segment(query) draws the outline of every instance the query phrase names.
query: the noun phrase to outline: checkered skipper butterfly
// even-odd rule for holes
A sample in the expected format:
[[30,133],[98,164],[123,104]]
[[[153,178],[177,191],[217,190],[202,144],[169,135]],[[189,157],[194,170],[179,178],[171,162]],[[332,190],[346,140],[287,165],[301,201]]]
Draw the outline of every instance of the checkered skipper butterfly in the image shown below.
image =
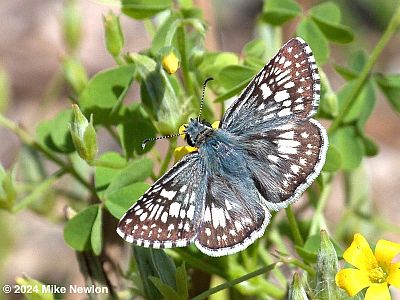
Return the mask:
[[161,248],[182,247],[194,242],[199,250],[210,256],[223,256],[243,250],[263,235],[271,216],[270,212],[286,207],[297,199],[318,175],[324,164],[328,143],[325,129],[315,120],[311,118],[317,111],[320,97],[320,80],[315,60],[309,46],[299,37],[287,42],[272,59],[254,78],[224,114],[218,129],[213,129],[209,123],[198,118],[191,120],[185,130],[186,138],[189,145],[197,147],[198,150],[187,155],[170,170],[153,184],[146,192],[127,212],[120,221],[116,232],[127,241],[146,247]]

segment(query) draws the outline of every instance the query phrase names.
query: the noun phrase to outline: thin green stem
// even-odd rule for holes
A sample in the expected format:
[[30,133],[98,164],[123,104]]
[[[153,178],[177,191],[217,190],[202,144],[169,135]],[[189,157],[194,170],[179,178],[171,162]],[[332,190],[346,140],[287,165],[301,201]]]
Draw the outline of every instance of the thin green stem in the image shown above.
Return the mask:
[[170,162],[173,156],[174,151],[177,145],[177,139],[175,138],[169,140],[169,146],[166,155],[162,164],[160,168],[159,177],[164,174],[167,170]]
[[33,137],[29,133],[23,129],[16,123],[5,117],[4,115],[0,114],[0,124],[10,130],[18,136],[22,142],[32,147],[38,151],[42,153],[48,158],[74,177],[78,181],[89,190],[93,191],[93,189],[89,183],[74,169],[72,165],[67,164],[57,156],[47,149],[35,141]]
[[309,235],[310,236],[318,233],[320,228],[321,223],[321,219],[323,215],[323,211],[327,203],[328,197],[329,197],[332,186],[332,179],[331,177],[327,179],[327,182],[324,187],[319,198],[319,200],[310,226]]
[[358,77],[352,90],[344,101],[343,106],[337,118],[333,122],[330,127],[328,131],[331,135],[339,127],[354,103],[354,101],[366,82],[369,76],[372,69],[380,55],[382,51],[386,45],[390,40],[395,33],[400,24],[400,4],[399,4],[387,28],[369,57],[369,59]]
[[94,166],[107,168],[114,169],[121,169],[125,167],[126,167],[126,163],[121,163],[106,161],[98,160],[94,160],[90,162],[87,163],[91,166]]
[[[217,286],[210,289],[192,298],[192,300],[198,300],[205,299],[214,294],[225,289],[227,289],[232,287],[240,283],[248,280],[255,277],[269,272],[274,269],[277,264],[272,264],[265,267],[263,267],[257,270],[240,277]],[[281,291],[275,295],[271,295],[274,299],[278,299],[284,296],[281,292]]]
[[187,90],[190,95],[194,95],[195,94],[193,84],[190,77],[189,70],[189,64],[187,51],[186,42],[186,37],[185,28],[183,22],[182,22],[178,28],[177,31],[177,36],[178,46],[181,57],[181,66],[185,85]]
[[58,171],[43,181],[39,184],[25,197],[23,199],[13,206],[12,211],[14,213],[16,213],[20,211],[25,208],[36,200],[40,197],[42,197],[42,195],[58,178],[62,177],[65,173],[65,169],[63,169]]
[[281,261],[287,263],[287,264],[291,264],[300,268],[304,270],[309,274],[307,275],[313,276],[316,274],[315,270],[311,267],[307,265],[303,262],[297,259],[291,258],[284,260]]
[[304,244],[304,242],[300,232],[298,224],[291,206],[288,206],[285,210],[286,212],[290,228],[294,239],[295,245],[299,246],[303,246]]
[[214,265],[204,261],[204,259],[200,259],[193,255],[188,251],[186,249],[180,248],[176,248],[167,253],[173,253],[173,252],[179,255],[179,258],[183,260],[188,264],[202,271],[212,275],[217,275],[223,278],[227,277],[226,276],[222,269],[217,266]]

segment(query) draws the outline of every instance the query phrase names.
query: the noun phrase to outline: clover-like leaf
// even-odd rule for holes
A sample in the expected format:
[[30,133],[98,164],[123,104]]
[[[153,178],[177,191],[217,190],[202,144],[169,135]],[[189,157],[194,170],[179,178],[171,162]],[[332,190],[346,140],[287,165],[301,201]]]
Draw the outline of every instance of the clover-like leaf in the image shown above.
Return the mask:
[[149,18],[157,14],[162,11],[167,9],[171,7],[172,0],[122,0],[121,2],[122,8],[122,12],[127,15],[135,19],[144,19]]
[[304,18],[300,23],[297,28],[297,34],[305,40],[310,46],[313,51],[316,60],[319,64],[323,64],[327,62],[329,55],[329,48],[328,43],[325,37],[319,28],[314,22],[307,18]]
[[341,13],[339,7],[335,3],[329,2],[325,2],[313,7],[309,10],[309,14],[314,22],[315,22],[323,33],[329,40],[340,43],[348,43],[353,40],[354,36],[349,27],[340,24],[341,18]]
[[262,18],[263,21],[272,25],[278,26],[298,16],[301,12],[301,8],[297,2],[293,0],[269,0],[266,1],[263,9]]

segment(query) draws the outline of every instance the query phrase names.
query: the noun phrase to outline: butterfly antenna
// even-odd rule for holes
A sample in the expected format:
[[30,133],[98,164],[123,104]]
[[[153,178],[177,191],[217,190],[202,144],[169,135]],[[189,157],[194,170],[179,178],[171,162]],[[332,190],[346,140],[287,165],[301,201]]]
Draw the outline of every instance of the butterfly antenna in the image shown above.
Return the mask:
[[154,141],[162,139],[172,138],[183,134],[180,133],[177,133],[175,134],[163,136],[152,138],[148,138],[144,140],[143,139],[142,145],[143,150],[148,142]]
[[210,77],[206,79],[203,84],[202,90],[202,94],[200,106],[198,118],[199,121],[200,119],[200,117],[202,113],[203,106],[205,95],[205,90],[206,86],[209,81],[214,80],[212,77]]

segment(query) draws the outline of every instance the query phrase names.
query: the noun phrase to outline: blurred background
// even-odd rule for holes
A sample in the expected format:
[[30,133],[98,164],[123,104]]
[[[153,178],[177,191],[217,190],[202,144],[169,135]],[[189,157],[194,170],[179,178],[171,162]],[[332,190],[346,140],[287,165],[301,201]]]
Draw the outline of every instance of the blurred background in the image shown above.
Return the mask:
[[[62,23],[66,2],[59,0],[0,0],[0,55],[1,99],[0,110],[9,118],[20,124],[33,134],[38,122],[52,117],[69,105],[69,91],[63,79],[62,60],[66,52],[62,31]],[[58,216],[47,219],[37,216],[32,210],[13,215],[0,210],[0,283],[14,283],[15,278],[25,274],[42,281],[83,285],[74,253],[63,241],[63,227],[61,223],[63,204],[57,205]],[[400,225],[400,119],[382,95],[378,94],[377,106],[367,125],[367,133],[378,143],[380,151],[377,156],[366,159],[363,170],[368,178],[369,185],[359,187],[371,193],[375,212],[391,223]],[[244,1],[215,1],[194,1],[201,7],[210,28],[205,42],[208,50],[221,50],[239,53],[244,45],[255,35],[254,28],[262,7],[262,0]],[[333,1],[340,5],[345,23],[355,30],[355,44],[333,46],[330,61],[339,64],[344,64],[350,54],[361,47],[368,52],[372,49],[388,22],[397,0]],[[118,7],[106,4],[113,1],[99,1],[77,0],[82,20],[82,38],[78,51],[78,56],[90,76],[103,69],[115,66],[115,62],[105,49],[102,16],[112,9],[118,14]],[[122,29],[126,38],[126,51],[137,52],[149,46],[150,41],[143,24],[121,15]],[[0,127],[0,161],[5,168],[9,168],[19,155],[19,140],[12,132]],[[398,34],[390,43],[379,60],[376,71],[400,73],[400,37]],[[343,194],[338,185],[332,194],[326,213],[331,226],[338,221]],[[329,64],[325,69],[334,90],[338,89],[344,82]],[[100,132],[101,151],[115,147],[112,141]],[[295,20],[283,29],[285,40],[294,35]],[[321,1],[298,0],[304,10]],[[400,235],[392,232],[383,237],[400,243]],[[133,85],[132,97],[139,97],[137,86]]]

